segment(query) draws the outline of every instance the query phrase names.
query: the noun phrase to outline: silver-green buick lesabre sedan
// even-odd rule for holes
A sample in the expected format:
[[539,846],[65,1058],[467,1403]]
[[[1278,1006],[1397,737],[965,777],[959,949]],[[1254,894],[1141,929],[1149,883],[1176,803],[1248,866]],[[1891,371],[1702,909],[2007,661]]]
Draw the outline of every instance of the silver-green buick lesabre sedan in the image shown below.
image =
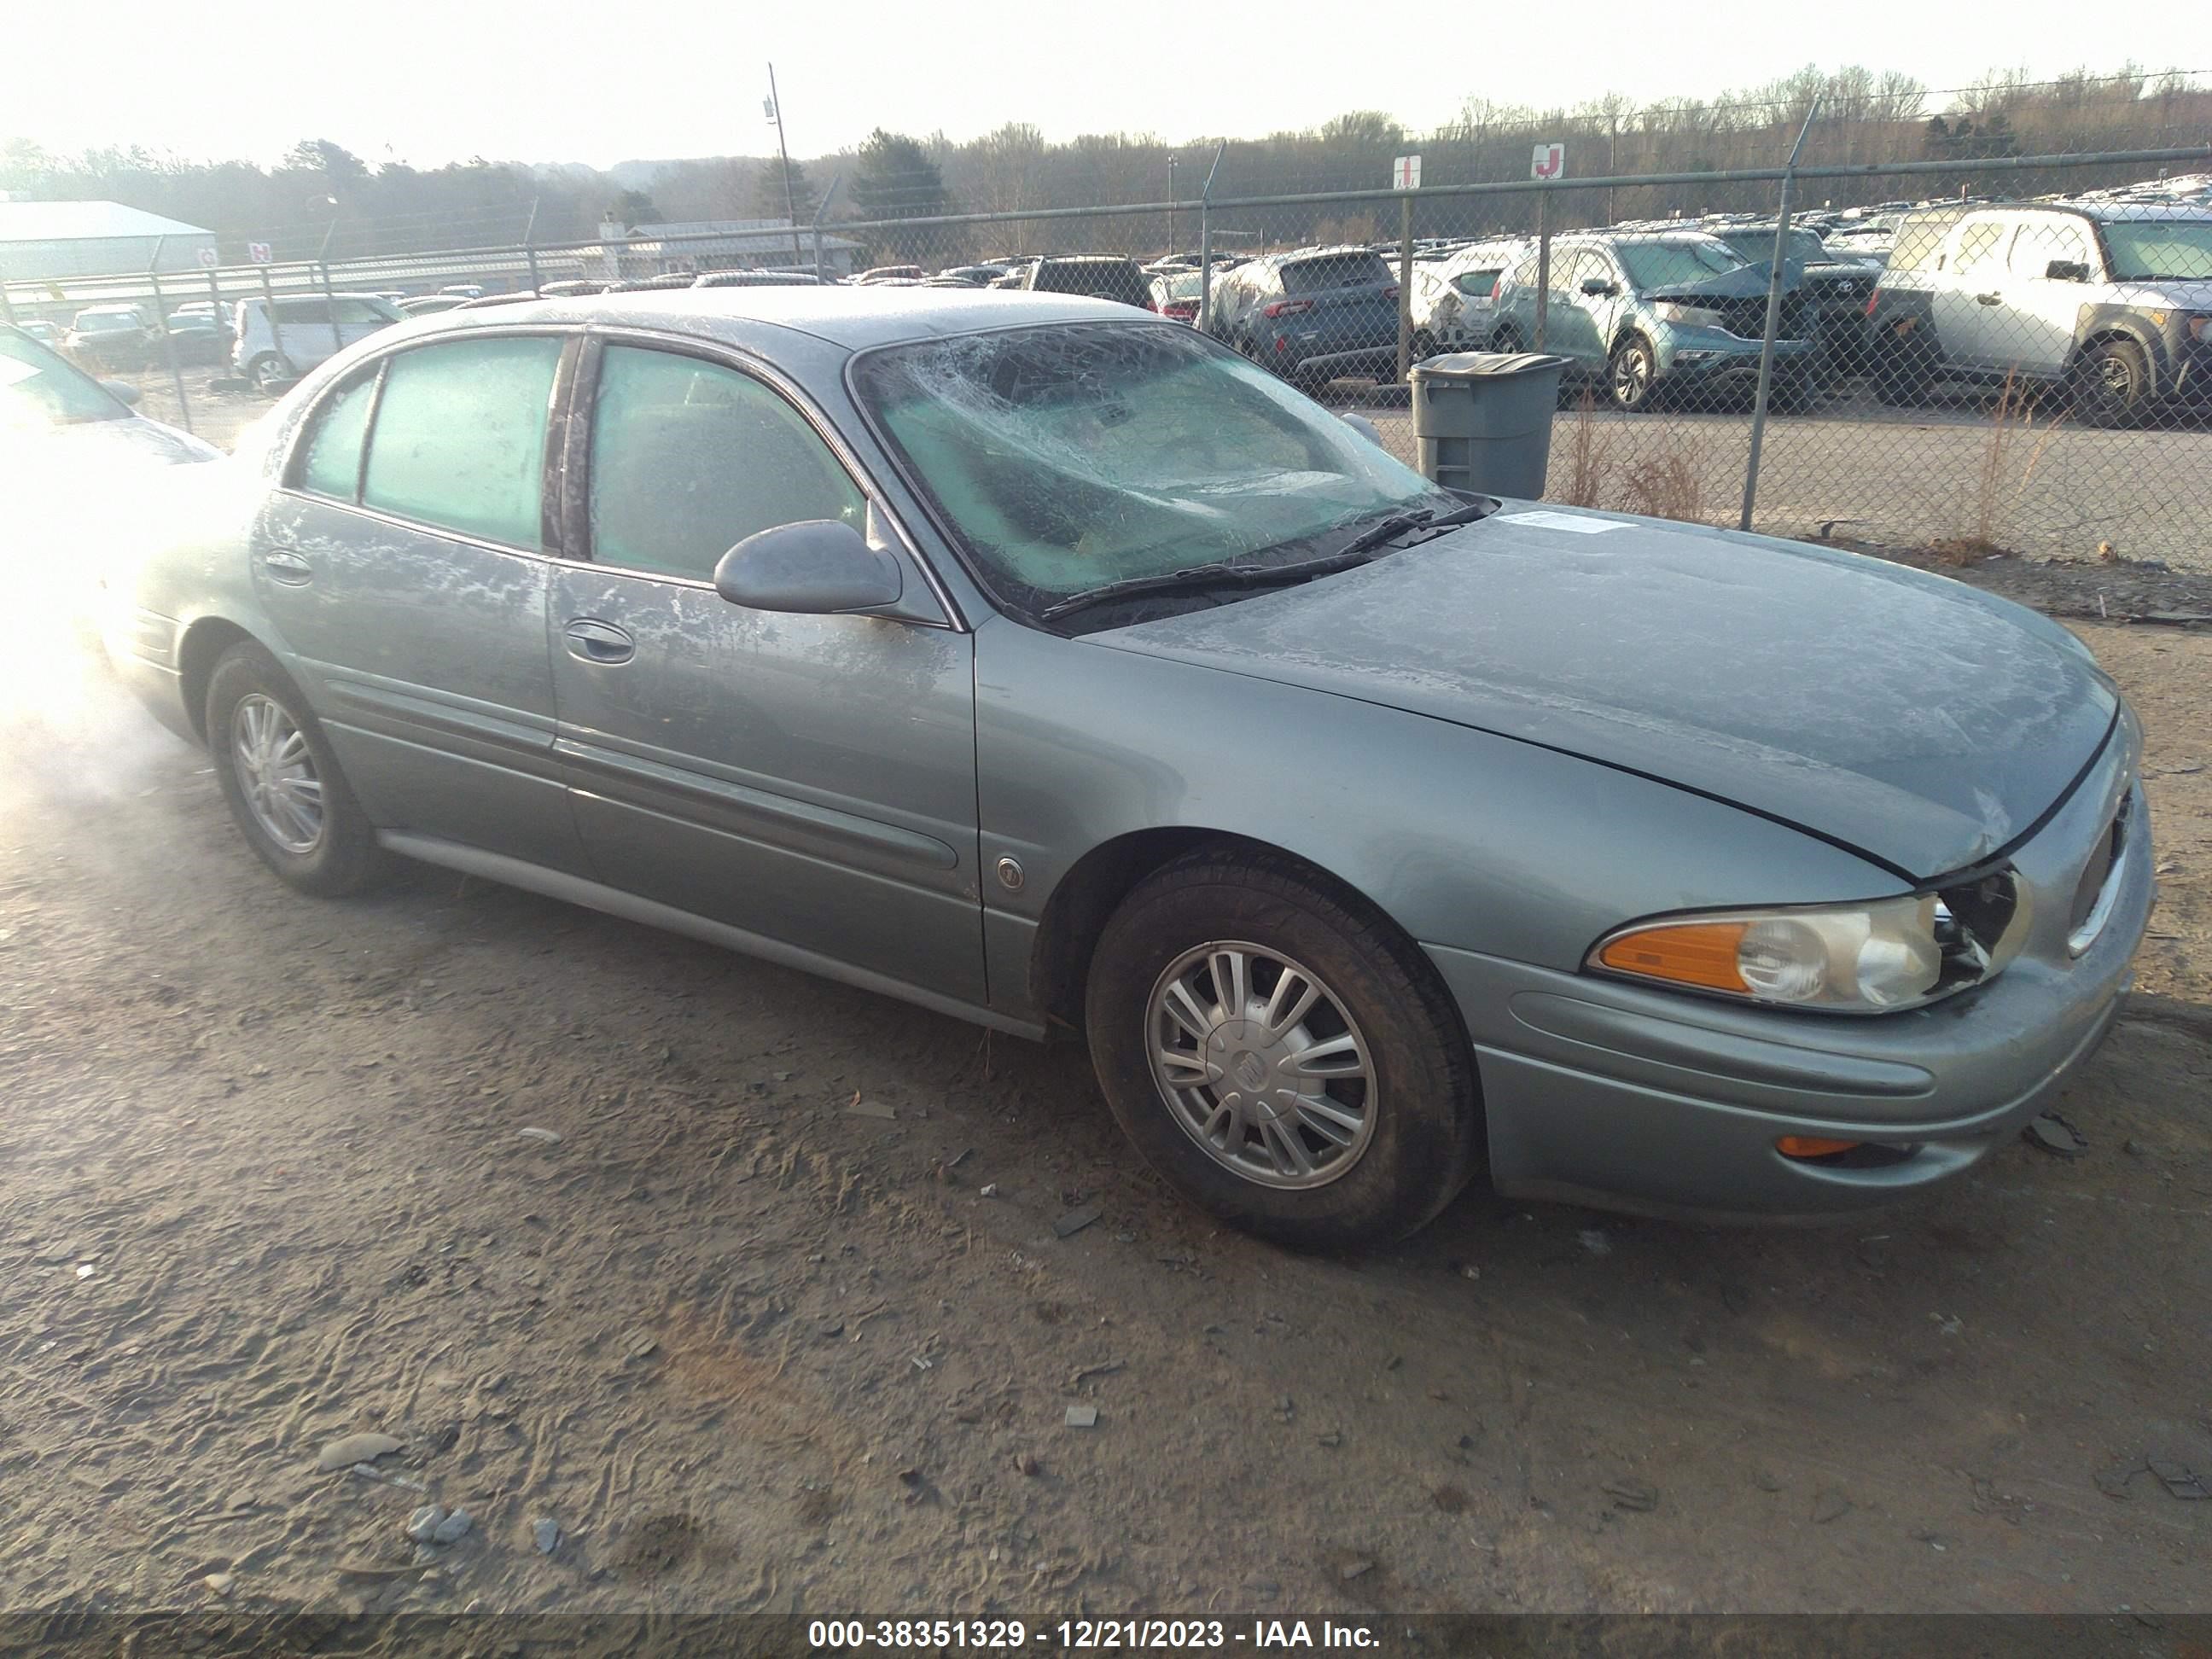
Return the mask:
[[470,307],[380,332],[301,383],[228,471],[138,567],[109,651],[162,720],[209,748],[244,839],[280,877],[316,895],[354,890],[398,854],[684,932],[1027,1036],[1078,1034],[1128,1136],[1196,1204],[1281,1241],[1349,1247],[1417,1229],[1480,1172],[1501,1192],[1695,1215],[1813,1215],[1890,1200],[1970,1166],[2032,1113],[2111,1024],[2152,899],[2136,721],[2084,647],[2048,620],[1960,585],[1842,552],[1701,528],[1441,491],[1304,396],[1194,331],[1103,302],[1044,295],[826,288],[701,289]]

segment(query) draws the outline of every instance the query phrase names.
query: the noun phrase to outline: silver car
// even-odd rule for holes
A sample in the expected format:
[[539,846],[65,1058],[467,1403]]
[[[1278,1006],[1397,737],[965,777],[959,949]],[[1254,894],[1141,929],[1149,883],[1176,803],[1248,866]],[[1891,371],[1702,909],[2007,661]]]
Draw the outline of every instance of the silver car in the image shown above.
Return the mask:
[[1218,1217],[1297,1244],[1352,1247],[1417,1229],[1481,1171],[1500,1192],[1707,1215],[1832,1212],[1893,1200],[1969,1167],[2019,1126],[2111,1024],[2150,904],[2152,866],[2136,721],[2086,649],[2052,622],[1962,586],[1849,554],[1742,534],[1443,493],[1258,366],[1189,328],[1071,296],[798,287],[678,291],[465,311],[392,329],[314,373],[280,404],[243,459],[259,481],[148,559],[113,654],[158,714],[208,746],[246,844],[299,889],[341,895],[399,854],[653,923],[1029,1037],[1079,1036],[1119,1121],[1170,1181]]

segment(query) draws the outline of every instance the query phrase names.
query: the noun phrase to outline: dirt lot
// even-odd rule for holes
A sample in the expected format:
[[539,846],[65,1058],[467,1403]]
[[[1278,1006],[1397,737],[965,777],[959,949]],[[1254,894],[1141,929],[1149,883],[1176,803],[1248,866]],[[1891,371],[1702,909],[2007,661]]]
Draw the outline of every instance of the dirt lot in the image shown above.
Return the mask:
[[[2184,1497],[2212,1467],[2212,636],[2085,624],[2144,716],[2164,892],[2130,1012],[2060,1107],[2087,1142],[2075,1158],[2012,1144],[1940,1200],[1824,1231],[1706,1231],[1468,1197],[1410,1245],[1352,1261],[1304,1259],[1212,1230],[1134,1165],[1072,1048],[1043,1048],[501,888],[417,868],[368,901],[323,904],[283,890],[243,851],[200,757],[103,696],[46,676],[0,744],[0,1607],[803,1610],[899,1613],[1390,1610],[2212,1609],[2212,1504]],[[400,1442],[368,1474],[317,1467],[322,1448],[368,1431]],[[467,1510],[466,1535],[417,1550],[403,1529],[426,1502]],[[1089,1205],[1099,1218],[1064,1237],[1054,1221]]]

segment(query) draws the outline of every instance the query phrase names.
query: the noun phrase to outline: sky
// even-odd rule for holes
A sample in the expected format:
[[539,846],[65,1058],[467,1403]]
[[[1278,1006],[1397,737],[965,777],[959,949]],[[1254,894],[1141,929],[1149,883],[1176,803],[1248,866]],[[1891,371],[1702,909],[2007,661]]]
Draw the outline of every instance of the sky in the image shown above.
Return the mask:
[[[1032,123],[1054,141],[1097,131],[1153,132],[1174,143],[1312,126],[1348,109],[1382,108],[1416,131],[1448,121],[1468,96],[1546,107],[1620,90],[1639,101],[1751,87],[1817,61],[1832,70],[1850,51],[1872,70],[1901,69],[1937,89],[1964,85],[1999,66],[2052,75],[2078,66],[2091,38],[2079,0],[2014,0],[2007,4],[1852,0],[1844,27],[1805,28],[1806,13],[1764,0],[1706,0],[1668,24],[1647,4],[1605,0],[1352,6],[1340,0],[1272,0],[1266,5],[1125,7],[965,0],[846,0],[846,3],[708,5],[678,0],[621,7],[558,0],[523,6],[416,0],[349,5],[230,0],[207,27],[153,0],[103,0],[95,27],[68,7],[24,8],[6,29],[13,66],[0,106],[0,137],[27,137],[55,151],[131,143],[191,158],[272,161],[300,137],[329,137],[370,161],[430,167],[470,157],[610,165],[623,159],[770,154],[775,137],[763,113],[768,60],[775,61],[793,154],[811,158],[855,144],[873,127],[968,139],[1011,120]],[[73,66],[70,73],[23,73],[40,64]]]

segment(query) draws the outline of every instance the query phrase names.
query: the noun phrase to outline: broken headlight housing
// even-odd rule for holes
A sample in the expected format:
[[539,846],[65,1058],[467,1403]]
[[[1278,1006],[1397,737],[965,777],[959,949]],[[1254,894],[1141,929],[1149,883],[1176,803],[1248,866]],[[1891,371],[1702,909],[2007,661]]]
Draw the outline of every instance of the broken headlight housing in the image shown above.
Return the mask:
[[1641,921],[1606,935],[1589,951],[1585,966],[1592,971],[1774,1007],[1846,1013],[1881,1013],[1918,1007],[1990,979],[2018,953],[2028,925],[2027,890],[2007,869],[1923,892],[1856,903],[1688,914]]

